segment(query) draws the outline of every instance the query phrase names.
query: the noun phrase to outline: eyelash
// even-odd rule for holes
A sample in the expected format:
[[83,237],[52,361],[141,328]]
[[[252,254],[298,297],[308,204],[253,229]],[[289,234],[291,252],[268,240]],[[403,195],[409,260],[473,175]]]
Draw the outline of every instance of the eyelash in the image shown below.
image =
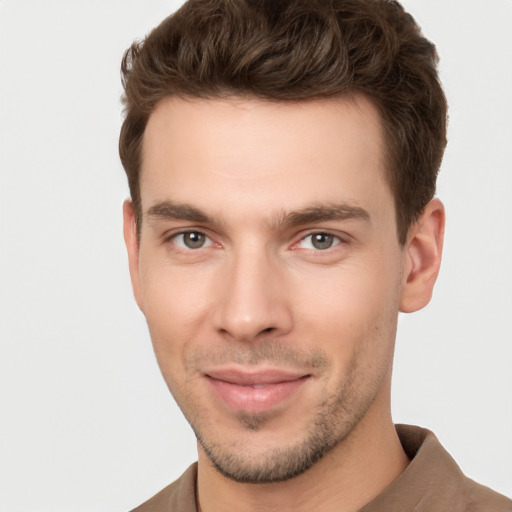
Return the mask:
[[[184,231],[178,232],[166,237],[165,242],[170,243],[176,247],[181,251],[186,252],[192,252],[201,249],[207,248],[216,245],[213,241],[204,231],[191,229]],[[183,239],[187,235],[191,234],[198,235],[204,237],[206,245],[202,245],[197,248],[187,247]],[[183,236],[182,242],[177,244],[176,240]]]
[[[331,233],[327,231],[316,231],[308,234],[300,239],[297,243],[292,246],[295,248],[308,239],[311,239],[310,245],[313,247],[304,248],[307,250],[317,252],[326,252],[330,250],[343,243],[343,240],[338,236]],[[314,246],[314,236],[324,236],[330,238],[332,244],[322,249]]]
[[[207,233],[201,230],[189,229],[191,230],[181,231],[167,236],[164,241],[166,243],[171,243],[179,252],[194,252],[200,249],[205,249],[214,246],[218,247],[221,245],[215,243]],[[301,249],[300,245],[308,239],[312,239],[310,243],[311,247],[303,247],[304,250],[317,253],[327,253],[344,243],[344,241],[341,237],[327,231],[322,231],[318,231],[310,232],[291,245],[292,250]],[[200,237],[204,237],[205,242],[206,243],[195,248],[186,246],[183,237],[181,243],[176,241],[180,238],[190,234],[199,235]],[[314,246],[313,237],[322,236],[330,237],[331,241],[331,245],[322,249]]]

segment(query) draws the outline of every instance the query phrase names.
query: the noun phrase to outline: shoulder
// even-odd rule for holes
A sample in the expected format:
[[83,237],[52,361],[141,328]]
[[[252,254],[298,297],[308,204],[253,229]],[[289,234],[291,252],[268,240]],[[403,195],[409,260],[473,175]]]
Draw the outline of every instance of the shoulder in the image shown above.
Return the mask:
[[197,512],[195,493],[196,485],[197,467],[197,463],[194,463],[175,481],[160,491],[150,499],[134,509],[130,512]]
[[465,511],[470,512],[512,512],[512,500],[494,491],[487,487],[477,483],[466,477],[464,489],[467,502]]
[[[397,432],[404,448],[411,460],[409,467],[404,473],[408,489],[414,488],[423,490],[415,497],[422,503],[430,503],[426,510],[444,510],[444,506],[450,506],[450,512],[512,512],[512,500],[474,481],[466,476],[431,431],[422,428],[404,425],[397,425]],[[418,510],[424,510],[421,506]]]
[[409,465],[405,470],[392,484],[359,512],[401,511],[428,512],[512,512],[512,501],[506,497],[466,477],[460,468],[431,431],[418,427],[397,424],[396,429],[404,450],[410,459]]

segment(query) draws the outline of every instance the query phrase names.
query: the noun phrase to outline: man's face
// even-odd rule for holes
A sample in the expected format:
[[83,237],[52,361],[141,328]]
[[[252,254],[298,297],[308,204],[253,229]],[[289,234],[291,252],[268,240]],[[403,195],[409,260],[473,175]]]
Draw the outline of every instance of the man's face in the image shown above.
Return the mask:
[[[144,138],[141,189],[143,220],[138,255],[132,238],[131,269],[136,299],[147,319],[157,359],[168,386],[199,439],[200,457],[208,456],[222,473],[239,481],[277,481],[302,473],[352,431],[354,426],[380,417],[387,407],[397,317],[403,284],[404,252],[398,242],[393,198],[385,177],[381,127],[377,110],[364,97],[293,103],[272,103],[254,99],[206,100],[169,99],[161,103],[150,118]],[[124,209],[129,230],[133,231],[133,218],[128,207]]]

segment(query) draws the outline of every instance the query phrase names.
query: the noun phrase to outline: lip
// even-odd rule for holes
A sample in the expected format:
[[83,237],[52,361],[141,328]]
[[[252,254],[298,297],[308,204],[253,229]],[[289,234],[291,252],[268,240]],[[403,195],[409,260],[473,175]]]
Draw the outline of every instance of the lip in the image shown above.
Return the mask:
[[215,368],[204,373],[207,381],[214,394],[226,405],[233,410],[250,414],[263,413],[284,405],[292,399],[300,389],[308,380],[311,375],[288,370],[271,368],[254,370],[249,370],[234,368]]

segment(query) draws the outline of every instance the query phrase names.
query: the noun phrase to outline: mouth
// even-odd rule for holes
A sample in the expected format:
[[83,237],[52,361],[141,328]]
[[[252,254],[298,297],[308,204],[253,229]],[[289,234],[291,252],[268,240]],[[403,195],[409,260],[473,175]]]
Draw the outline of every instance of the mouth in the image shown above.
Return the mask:
[[288,370],[271,368],[252,371],[232,367],[230,368],[218,368],[207,371],[204,375],[212,391],[221,402],[233,410],[249,414],[254,414],[268,412],[291,401],[303,386],[311,377],[311,375]]

